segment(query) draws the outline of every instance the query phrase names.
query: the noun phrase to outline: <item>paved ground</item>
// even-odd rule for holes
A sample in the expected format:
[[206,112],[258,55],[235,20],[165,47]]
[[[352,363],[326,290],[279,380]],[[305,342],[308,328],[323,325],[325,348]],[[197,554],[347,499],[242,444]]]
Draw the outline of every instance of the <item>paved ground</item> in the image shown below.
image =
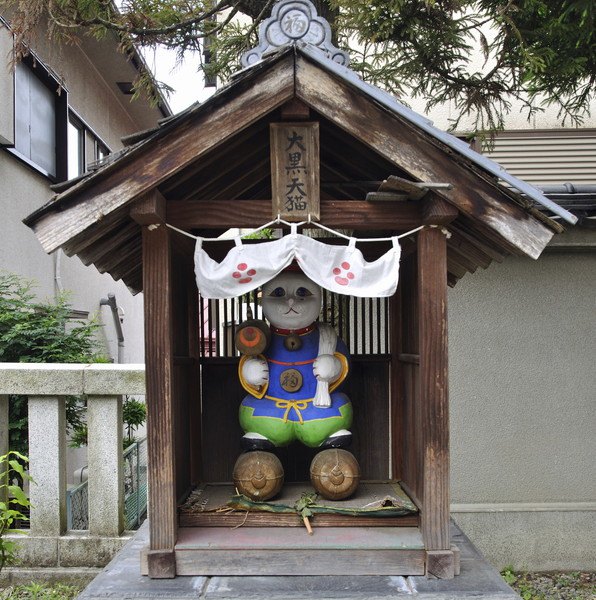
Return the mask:
[[140,549],[147,545],[148,529],[146,524],[122,551],[94,580],[79,596],[79,600],[123,599],[138,600],[254,600],[258,599],[275,600],[387,600],[391,598],[412,596],[412,600],[455,600],[459,599],[510,600],[519,600],[519,596],[504,582],[497,571],[487,563],[476,549],[457,527],[453,526],[453,542],[461,549],[461,574],[452,580],[433,580],[421,577],[369,576],[239,577],[180,577],[170,580],[152,580],[140,575]]

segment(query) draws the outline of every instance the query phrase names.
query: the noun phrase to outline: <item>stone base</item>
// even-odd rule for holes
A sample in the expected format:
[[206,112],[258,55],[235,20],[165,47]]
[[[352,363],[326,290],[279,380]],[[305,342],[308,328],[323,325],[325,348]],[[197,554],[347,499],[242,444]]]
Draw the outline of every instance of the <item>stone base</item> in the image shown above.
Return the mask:
[[596,536],[596,503],[586,503],[550,505],[546,504],[507,505],[457,505],[452,511],[452,517],[484,555],[490,563],[500,569],[510,565],[519,570],[542,571],[563,570],[596,571],[596,554],[593,549]]
[[20,567],[69,568],[86,568],[90,567],[100,568],[106,566],[131,538],[134,532],[127,532],[125,536],[109,538],[92,536],[84,532],[71,533],[58,537],[22,535],[11,535],[6,538],[14,540],[18,547],[17,554]]
[[141,575],[141,550],[148,545],[149,530],[147,522],[125,548],[81,594],[78,600],[112,600],[116,598],[133,598],[137,600],[195,600],[200,597],[205,600],[302,600],[309,598],[320,600],[394,600],[401,597],[413,597],[417,600],[519,600],[519,596],[507,585],[496,570],[488,564],[456,526],[452,527],[452,538],[460,552],[453,551],[455,569],[460,558],[461,574],[453,579],[430,579],[425,576],[339,576],[330,574],[325,576],[294,576],[290,577],[270,576],[219,577],[187,576],[157,580]]
[[49,568],[37,568],[5,567],[0,574],[0,588],[4,587],[30,584],[31,582],[42,583],[53,585],[58,583],[83,587],[87,586],[102,570],[99,568],[63,568],[59,567]]

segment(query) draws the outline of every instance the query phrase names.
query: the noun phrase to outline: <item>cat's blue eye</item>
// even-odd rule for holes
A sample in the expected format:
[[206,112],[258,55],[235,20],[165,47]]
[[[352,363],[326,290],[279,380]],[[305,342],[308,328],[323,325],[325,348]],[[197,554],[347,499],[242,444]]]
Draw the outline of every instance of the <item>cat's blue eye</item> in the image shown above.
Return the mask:
[[303,287],[299,287],[296,291],[296,295],[299,297],[307,297],[312,296],[312,294],[308,289]]
[[272,297],[281,297],[285,296],[285,289],[282,287],[276,287],[269,295]]

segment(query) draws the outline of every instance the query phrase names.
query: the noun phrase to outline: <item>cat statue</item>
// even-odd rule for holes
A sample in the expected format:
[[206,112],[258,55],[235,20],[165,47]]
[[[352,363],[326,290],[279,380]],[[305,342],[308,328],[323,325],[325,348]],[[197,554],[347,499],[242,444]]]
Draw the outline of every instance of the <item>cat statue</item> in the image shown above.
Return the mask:
[[[347,447],[351,443],[352,405],[348,397],[338,389],[349,373],[349,356],[347,348],[331,326],[315,322],[321,310],[322,295],[321,288],[295,267],[291,267],[263,286],[261,299],[263,314],[269,323],[266,348],[260,353],[249,352],[242,356],[239,365],[240,382],[248,394],[242,402],[239,411],[240,424],[245,433],[241,441],[243,449],[248,453],[242,457],[244,477],[234,477],[237,487],[240,479],[254,482],[262,479],[262,454],[298,441],[307,446],[327,451],[327,455],[318,454],[311,466],[311,480],[319,492],[326,497],[337,499],[351,495],[358,483],[359,474],[356,459],[346,450],[334,450]],[[328,461],[335,474],[332,478],[336,483],[341,480],[341,486],[328,482],[329,491],[325,489],[325,466]],[[263,499],[261,493],[255,493],[250,484],[241,492],[256,499]],[[254,477],[247,477],[246,470],[254,461],[257,472]],[[351,464],[348,472],[342,473],[340,462]],[[318,473],[313,481],[313,466],[316,462]],[[239,473],[238,462],[234,472]]]

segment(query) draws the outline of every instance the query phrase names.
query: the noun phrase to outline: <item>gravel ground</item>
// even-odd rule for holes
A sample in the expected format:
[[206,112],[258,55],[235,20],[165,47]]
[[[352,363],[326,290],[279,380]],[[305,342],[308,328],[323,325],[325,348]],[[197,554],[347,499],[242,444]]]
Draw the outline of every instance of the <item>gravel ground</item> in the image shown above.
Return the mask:
[[596,600],[596,572],[571,572],[567,573],[559,572],[531,573],[515,572],[509,568],[502,572],[503,579],[519,593],[523,600]]

